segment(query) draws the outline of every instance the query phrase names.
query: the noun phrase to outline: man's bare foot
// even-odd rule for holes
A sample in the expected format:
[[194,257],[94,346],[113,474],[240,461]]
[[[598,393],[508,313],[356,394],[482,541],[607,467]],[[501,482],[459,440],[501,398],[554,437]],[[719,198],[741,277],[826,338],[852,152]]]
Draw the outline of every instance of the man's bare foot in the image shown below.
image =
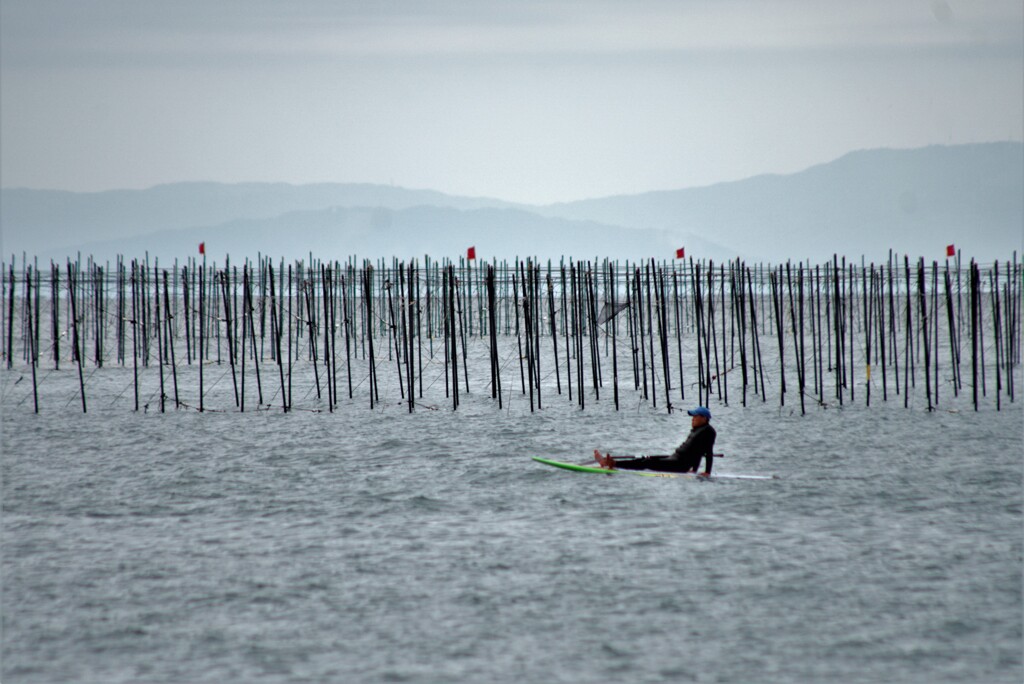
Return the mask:
[[602,455],[599,451],[595,449],[594,452],[594,458],[602,468],[614,469],[614,461],[609,454]]

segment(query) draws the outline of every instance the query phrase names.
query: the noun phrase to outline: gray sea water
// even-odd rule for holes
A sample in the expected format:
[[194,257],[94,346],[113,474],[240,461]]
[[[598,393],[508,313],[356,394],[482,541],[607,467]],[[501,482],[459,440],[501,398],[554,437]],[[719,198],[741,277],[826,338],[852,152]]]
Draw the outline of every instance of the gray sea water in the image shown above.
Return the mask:
[[517,386],[503,411],[478,384],[454,414],[441,395],[409,415],[392,388],[373,412],[361,396],[334,412],[157,412],[152,368],[145,379],[149,411],[132,412],[129,370],[107,369],[89,378],[94,399],[87,415],[78,409],[75,371],[45,377],[44,411],[36,416],[24,374],[4,372],[2,483],[2,680],[5,684],[55,682],[1015,682],[1022,681],[1022,488],[1024,417],[1021,402],[974,411],[963,397],[928,414],[919,396],[907,410],[900,399],[800,411],[774,402],[711,406],[718,433],[719,471],[780,476],[774,481],[696,481],[568,473],[534,463],[531,455],[585,462],[595,447],[615,453],[666,452],[686,437],[688,417],[653,408],[632,394],[617,413],[607,395],[584,411],[546,387],[544,410],[532,413]]

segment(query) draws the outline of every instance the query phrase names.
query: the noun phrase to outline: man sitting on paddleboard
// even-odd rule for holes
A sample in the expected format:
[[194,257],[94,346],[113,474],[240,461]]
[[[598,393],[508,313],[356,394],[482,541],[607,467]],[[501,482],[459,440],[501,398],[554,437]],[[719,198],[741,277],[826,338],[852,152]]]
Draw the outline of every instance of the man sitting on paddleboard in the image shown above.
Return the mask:
[[705,470],[700,475],[705,477],[710,476],[713,462],[713,449],[717,433],[709,423],[711,416],[710,411],[702,406],[686,412],[692,417],[691,424],[692,428],[686,440],[669,456],[634,457],[618,459],[613,459],[610,454],[601,455],[596,449],[594,453],[595,459],[602,467],[612,469],[645,469],[674,472],[697,472],[702,456],[705,460]]

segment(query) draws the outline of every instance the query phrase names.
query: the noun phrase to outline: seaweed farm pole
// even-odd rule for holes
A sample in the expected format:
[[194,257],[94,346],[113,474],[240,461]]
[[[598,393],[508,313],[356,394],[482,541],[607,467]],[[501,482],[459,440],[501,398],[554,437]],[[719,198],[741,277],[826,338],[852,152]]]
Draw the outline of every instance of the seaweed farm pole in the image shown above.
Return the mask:
[[639,334],[639,349],[641,353],[639,369],[641,375],[643,379],[643,393],[644,399],[648,399],[647,365],[646,362],[646,349],[643,318],[644,302],[642,293],[641,276],[641,270],[635,266],[633,282],[635,294],[636,310],[635,328]]
[[498,398],[497,382],[496,375],[497,365],[496,342],[495,338],[496,332],[494,328],[494,305],[495,301],[494,290],[495,285],[494,278],[494,264],[487,264],[485,281],[487,308],[488,326],[488,343],[491,395],[492,399]]
[[873,262],[870,267],[871,275],[869,293],[869,283],[867,279],[867,271],[862,265],[862,292],[865,348],[866,378],[866,385],[865,392],[866,406],[870,407],[871,377],[871,354],[872,332],[872,317],[874,302],[873,292],[875,279]]
[[804,317],[804,278],[803,263],[801,262],[799,266],[798,277],[798,294],[797,298],[799,321],[799,344],[798,367],[798,385],[800,396],[801,410],[801,414],[805,415],[805,396],[806,383],[805,360]]
[[671,390],[668,333],[667,305],[665,289],[664,269],[655,272],[655,278],[660,282],[658,287],[659,299],[659,326],[666,397],[665,396],[667,412],[671,415],[673,408],[671,401]]
[[521,382],[521,393],[525,395],[526,391],[523,348],[522,347],[522,333],[520,329],[519,314],[519,302],[521,301],[519,297],[519,277],[518,273],[519,269],[518,259],[513,267],[512,280],[513,298],[516,302],[515,309],[515,327],[517,342]]
[[225,313],[226,323],[226,331],[228,342],[228,353],[233,382],[236,403],[236,407],[240,406],[238,382],[236,375],[235,354],[235,350],[231,310],[229,303],[229,297],[228,284],[229,272],[226,267],[221,273],[221,287]]
[[15,300],[16,282],[13,259],[9,269],[9,301],[7,323],[7,347],[6,351],[7,361],[7,369],[13,368],[13,335]]
[[646,291],[647,333],[651,365],[651,389],[650,398],[652,402],[652,407],[656,408],[656,364],[654,352],[654,331],[652,317],[651,264],[645,264],[645,278],[644,282]]
[[[926,277],[924,259],[920,258],[918,265],[918,296],[923,337],[926,389],[929,413],[933,410],[931,388],[929,331],[927,315],[927,297],[925,289]],[[973,306],[974,302],[972,297],[972,327],[974,323],[973,316]],[[975,388],[975,406],[976,402],[976,386]],[[972,346],[975,341],[972,336]]]
[[981,375],[982,396],[987,398],[985,355],[985,339],[983,295],[981,287],[981,282],[980,263],[976,268],[976,276],[978,328],[979,336],[979,364]]
[[571,359],[572,355],[570,343],[570,329],[571,325],[567,300],[567,294],[566,271],[564,262],[560,264],[561,284],[561,302],[562,324],[565,341],[567,381],[568,393],[571,402],[573,398],[572,393],[572,376]]
[[[308,328],[309,344],[309,354],[313,362],[314,368],[314,375],[318,399],[322,398],[319,376],[318,363],[317,365],[318,357],[316,346],[314,327],[312,294],[314,287],[312,280],[302,280],[303,291],[306,307],[306,323]],[[243,366],[243,390],[244,388],[244,364]],[[310,278],[312,278],[312,273],[310,273]]]
[[757,308],[752,285],[753,274],[751,269],[747,268],[746,273],[749,301],[751,320],[751,329],[753,344],[753,352],[752,356],[753,360],[754,392],[757,393],[758,385],[758,376],[760,376],[760,386],[763,404],[766,400],[766,390],[764,378],[764,365],[760,350],[759,340],[757,326]]
[[887,267],[887,271],[889,290],[889,305],[890,339],[889,348],[891,357],[893,362],[895,382],[894,383],[896,395],[899,395],[899,357],[898,352],[897,319],[895,307],[895,293],[897,286],[893,276],[894,270],[898,270],[898,266],[894,269],[892,252],[890,249],[890,257]]
[[269,279],[271,303],[271,348],[276,360],[279,370],[281,389],[283,412],[288,413],[287,397],[284,380],[283,361],[281,353],[281,340],[282,336],[280,326],[273,268],[272,264],[268,262]]
[[609,324],[611,328],[613,387],[613,397],[616,411],[619,411],[619,397],[618,380],[617,357],[617,294],[616,269],[614,263],[609,259],[607,263],[608,273],[607,288],[610,301],[610,317],[606,322],[606,332]]
[[639,376],[637,336],[636,327],[636,307],[633,305],[635,301],[633,293],[628,261],[626,262],[624,271],[625,275],[625,284],[628,334],[630,338],[630,346],[634,379],[634,391],[638,391],[640,386]]
[[59,370],[60,353],[59,306],[59,268],[51,260],[50,288],[51,294],[51,324],[50,328],[51,332],[54,367],[55,370]]
[[334,398],[332,386],[332,373],[331,368],[332,360],[330,352],[330,297],[327,270],[326,266],[321,262],[320,267],[320,279],[323,309],[324,355],[324,361],[326,376],[326,381],[328,396],[328,408],[330,413],[333,413],[334,402]]
[[[932,269],[932,316],[933,326],[932,341],[934,346],[933,353],[933,358],[935,398],[936,406],[939,402],[939,391],[940,387],[939,378],[939,349],[940,345],[939,336],[938,293],[938,262],[933,260]],[[982,364],[983,380],[984,387],[984,368]],[[983,347],[982,349],[982,362],[983,360]]]
[[784,353],[784,325],[782,319],[783,314],[780,287],[778,280],[782,277],[780,269],[778,277],[773,267],[769,273],[770,286],[777,338],[779,349],[780,385],[780,407],[785,405],[784,398],[786,393]]
[[492,326],[492,344],[494,360],[494,379],[496,382],[496,394],[499,405],[499,410],[503,408],[500,360],[498,354],[498,344],[497,337],[499,333],[498,324],[497,295],[496,269],[492,265],[491,270],[491,291],[490,293],[492,310],[489,313]]
[[363,295],[365,311],[364,322],[365,335],[368,347],[369,363],[368,374],[369,372],[370,410],[374,408],[375,399],[379,400],[379,395],[377,391],[377,380],[375,370],[375,358],[373,342],[373,316],[372,293],[372,265],[365,263],[363,271]]
[[[949,329],[949,338],[951,358],[951,362],[953,373],[953,381],[954,397],[958,396],[959,380],[959,364],[957,361],[958,353],[956,335],[956,323],[954,314],[951,287],[951,283],[948,260],[947,261],[944,275],[945,297],[947,313],[947,325]],[[998,266],[998,262],[996,262],[996,269]]]
[[[236,330],[235,341],[240,345],[240,349],[236,351],[240,360],[240,374],[241,378],[240,397],[240,411],[244,413],[245,395],[245,378],[246,356],[246,322],[244,296],[244,288],[243,291],[243,302],[241,314],[240,316],[237,303],[237,291],[238,287],[237,274],[237,267],[235,267],[235,281],[233,305],[235,314],[234,319],[236,326]],[[237,331],[238,318],[241,318],[241,334],[239,335]],[[243,264],[243,284],[247,271],[247,264]]]
[[329,269],[321,262],[320,274],[322,293],[323,311],[324,349],[324,362],[327,375],[326,381],[328,394],[328,404],[329,412],[333,412],[335,400],[332,366],[333,362],[330,343],[331,339],[332,322],[330,318],[331,302],[329,276]]
[[972,363],[972,380],[973,402],[976,412],[978,408],[978,318],[977,267],[973,259],[970,261],[970,278],[969,289],[970,305],[969,309],[971,319],[970,323],[971,331]]
[[125,302],[126,290],[125,275],[126,271],[123,258],[119,254],[117,262],[117,321],[115,333],[117,337],[117,360],[123,367],[125,363],[125,347],[126,343],[125,336],[126,306]]
[[411,278],[415,278],[415,295],[414,299],[416,312],[415,317],[415,338],[417,354],[417,375],[419,394],[419,398],[423,398],[423,377],[422,354],[422,331],[420,289],[420,282],[418,262],[415,262],[411,268]]
[[693,294],[693,300],[695,331],[698,366],[698,405],[705,405],[705,369],[703,324],[700,264],[693,264],[691,259],[691,274]]
[[[739,330],[739,340],[742,386],[741,403],[743,407],[747,406],[748,375],[746,349],[746,327],[744,294],[742,266],[737,259],[736,268],[730,267],[730,287],[732,300],[731,305],[734,324]],[[738,274],[740,278],[740,288],[736,288],[736,278]],[[677,324],[677,340],[678,338],[678,322]]]
[[843,352],[842,306],[843,302],[841,292],[839,267],[837,258],[834,253],[832,267],[833,285],[832,308],[832,318],[835,340],[835,370],[836,374],[835,387],[836,393],[840,406],[844,405],[842,392],[843,382]]
[[[672,269],[673,291],[673,304],[678,361],[679,375],[679,382],[681,397],[681,401],[685,401],[685,385],[681,339],[682,336],[680,314],[680,307],[681,305],[679,291],[678,275],[674,263]],[[744,376],[746,371],[744,367]]]
[[[842,387],[850,387],[851,391],[850,402],[854,401],[853,375],[855,370],[852,363],[847,364],[846,352],[849,348],[851,360],[853,353],[852,344],[853,328],[853,311],[854,303],[852,285],[848,279],[848,272],[844,256],[840,263],[840,269],[838,273],[840,280],[840,292],[838,305],[835,313],[840,316],[840,340],[842,344],[842,353],[839,357],[842,367]],[[846,333],[849,328],[851,342],[847,342]]]
[[[199,282],[198,286],[199,302],[198,308],[199,314],[198,362],[199,368],[199,398],[200,404],[199,409],[200,413],[204,411],[204,372],[203,368],[204,350],[204,312],[205,290],[205,278],[204,274],[205,268],[205,264],[199,268]],[[193,289],[195,289],[195,281],[193,281]]]
[[[0,301],[6,306],[7,300],[8,283],[7,276],[7,268],[5,263],[0,262],[0,294],[1,292]],[[7,314],[3,313],[0,317],[0,338],[3,342],[3,348],[2,350],[3,358],[7,359],[7,349],[6,342],[7,338],[8,322]]]
[[[599,401],[601,381],[599,345],[598,334],[594,278],[593,269],[588,261],[585,279],[586,311],[585,320],[587,324],[591,362],[592,379],[595,395],[595,401]],[[652,360],[652,373],[653,371],[653,358]]]
[[29,266],[26,275],[26,302],[25,307],[29,334],[28,335],[28,361],[31,367],[34,405],[34,412],[38,414],[39,410],[37,386],[36,351],[36,337],[32,334],[33,324],[32,279],[32,273],[31,266]]
[[160,385],[160,409],[161,413],[165,413],[165,401],[166,397],[164,371],[165,351],[164,352],[160,307],[159,269],[155,262],[154,267],[154,283],[155,315],[156,327],[154,332],[157,342]]
[[[825,354],[827,358],[827,370],[830,374],[834,371],[833,360],[833,353],[832,338],[835,327],[833,324],[834,318],[834,304],[833,300],[834,294],[832,285],[833,275],[832,264],[826,261],[824,265],[824,274],[823,276],[825,305],[824,318],[825,322],[824,327],[824,341]],[[822,386],[825,382],[825,378],[822,374]],[[819,328],[819,340],[821,337],[821,332]],[[824,388],[822,388],[822,396],[824,392]]]
[[[536,387],[536,404],[538,409],[542,408],[541,401],[539,374],[539,347],[537,335],[539,328],[538,313],[535,296],[535,265],[532,259],[527,258],[525,272],[521,272],[524,298],[526,305],[524,312],[524,319],[526,320],[528,365],[530,373],[531,387]],[[532,397],[535,392],[531,388],[531,408],[533,403]]]
[[[402,399],[406,398],[401,367],[401,353],[399,336],[396,324],[393,303],[393,286],[398,284],[389,279],[385,281],[384,286],[387,292],[387,296],[389,315],[389,335],[388,348],[390,357],[392,340],[394,341],[395,357],[398,375],[398,383]],[[395,273],[393,268],[392,278],[398,277],[399,273]]]
[[[1005,336],[1007,347],[1004,356],[1007,377],[1006,381],[1007,393],[1012,403],[1014,400],[1014,378],[1013,369],[1015,358],[1015,335],[1014,331],[1015,297],[1015,284],[1012,279],[1016,278],[1017,268],[1015,262],[1012,269],[1009,261],[1006,265],[1007,275],[1007,281],[1004,287],[1004,296],[1003,300],[1005,323]],[[1016,262],[1016,254],[1013,261]]]
[[448,308],[448,269],[446,264],[441,273],[441,308],[442,312],[440,316],[442,324],[444,356],[444,369],[446,398],[450,398],[450,382],[451,378],[450,365],[449,322]]
[[463,361],[462,368],[466,392],[469,393],[468,369],[465,324],[466,316],[462,304],[462,296],[457,286],[456,280],[455,298],[455,302],[458,307],[459,337],[457,341],[461,340]]
[[[188,266],[183,266],[181,274],[183,293],[184,323],[187,358],[187,364],[191,366],[192,352],[191,325],[190,304],[190,292]],[[119,269],[119,278],[121,282],[121,289],[122,294],[119,298],[120,310],[119,321],[123,321],[124,316],[123,293],[124,288],[123,281],[124,264],[122,263]],[[121,354],[122,364],[124,355],[123,348],[124,338],[122,325],[122,332],[119,336],[121,341]]]
[[[523,303],[523,314],[526,345],[527,375],[530,379],[529,386],[529,397],[531,414],[535,409],[534,398],[534,372],[533,339],[531,324],[531,302],[527,293],[527,279],[523,269],[523,265],[520,261],[517,266],[521,291],[521,300]],[[519,292],[516,297],[520,297]]]
[[[1021,288],[1023,284],[1021,276],[1021,270],[1016,251],[1014,251],[1012,268],[1007,264],[1007,277],[1008,281],[1004,297],[1006,301],[1006,335],[1009,345],[1007,357],[1011,369],[1014,364],[1020,364],[1021,342],[1020,327]],[[1008,393],[1012,403],[1015,399],[1016,377],[1011,371],[1008,375]]]
[[[293,360],[292,353],[293,321],[294,317],[293,306],[293,287],[292,264],[288,264],[288,268],[287,289],[282,292],[282,297],[287,300],[288,309],[286,318],[284,319],[288,334],[288,343],[287,347],[288,351],[288,387],[286,403],[289,408],[292,406],[292,370]],[[282,309],[284,304],[282,300]]]
[[[880,264],[878,271],[878,278],[875,287],[877,294],[875,298],[875,303],[878,313],[877,329],[878,333],[878,349],[880,356],[882,379],[883,402],[887,401],[887,377],[886,344],[885,309],[884,286],[884,272]],[[873,283],[875,282],[873,271]]]
[[[141,332],[143,365],[148,368],[149,364],[149,352],[148,317],[148,252],[146,261],[140,263],[137,271],[137,275],[139,280],[139,291],[138,295],[139,307],[139,315],[137,319]],[[80,277],[80,273],[76,268],[76,277]]]
[[808,258],[807,267],[807,297],[810,309],[810,325],[812,337],[812,363],[815,386],[814,393],[818,398],[819,405],[823,405],[823,388],[824,382],[822,358],[822,353],[820,297],[820,267],[816,263],[813,268]]
[[824,386],[825,382],[822,346],[823,341],[821,317],[821,272],[820,265],[816,264],[814,268],[814,291],[811,297],[813,309],[812,330],[816,335],[814,360],[815,366],[816,390],[818,397],[819,405],[824,405]]
[[572,290],[574,350],[576,358],[577,382],[577,401],[581,409],[585,409],[584,376],[583,370],[582,315],[582,265],[570,262],[571,270]]
[[531,287],[532,297],[531,311],[534,318],[534,371],[536,375],[537,399],[538,409],[542,408],[541,369],[540,337],[542,326],[543,314],[540,283],[539,277],[541,272],[538,264],[532,263]]
[[849,362],[847,374],[850,391],[850,399],[851,405],[855,400],[855,367],[854,355],[855,349],[855,342],[854,338],[855,330],[854,324],[855,320],[855,278],[854,265],[851,261],[847,270],[848,275],[849,327]]
[[448,276],[447,307],[447,313],[449,324],[450,354],[452,373],[452,388],[453,410],[457,410],[459,401],[458,378],[458,358],[456,321],[455,296],[457,289],[454,264],[449,263],[447,267]]
[[904,373],[904,408],[909,407],[909,392],[910,382],[913,375],[912,371],[914,367],[913,360],[912,329],[911,311],[912,305],[912,298],[910,278],[909,257],[904,254],[906,303],[905,314]]
[[[796,304],[794,298],[791,268],[791,262],[787,261],[786,266],[786,288],[788,292],[791,326],[794,348],[794,359],[798,381],[798,391],[801,403],[801,415],[805,415],[804,402],[805,377],[803,372],[801,339],[802,335],[802,310],[800,314],[801,320],[800,337],[798,337]],[[785,299],[781,289],[781,267],[780,265],[779,282],[779,293],[782,310],[785,311]],[[800,303],[802,308],[802,297]]]
[[487,290],[488,323],[490,343],[491,377],[492,399],[497,399],[499,403],[499,409],[503,408],[500,384],[500,368],[497,338],[498,333],[497,325],[495,266],[490,264],[487,268],[486,286]]
[[[95,360],[97,367],[102,367],[103,363],[103,354],[106,319],[105,314],[106,309],[105,282],[104,278],[105,272],[103,268],[97,266],[95,274],[95,354]],[[59,278],[59,268],[55,267],[56,273]],[[156,288],[159,293],[159,281],[157,280]]]
[[1000,368],[1001,364],[1001,331],[999,310],[998,287],[998,260],[993,263],[993,270],[989,272],[990,294],[990,300],[992,308],[993,331],[995,359],[996,399],[997,411],[1001,410],[1001,393],[1002,389]]
[[406,354],[407,366],[409,412],[413,413],[415,404],[415,365],[413,357],[413,347],[415,343],[415,335],[416,331],[414,326],[415,282],[414,266],[411,261],[408,266],[408,287],[406,303],[406,330],[408,334],[408,345]]
[[722,372],[720,376],[723,393],[722,398],[725,404],[728,405],[728,373],[731,367],[730,364],[734,362],[734,350],[727,355],[726,350],[726,341],[727,337],[726,328],[726,320],[725,271],[724,264],[720,264],[720,283],[719,281],[721,299],[720,300],[722,331]]
[[178,390],[174,345],[174,341],[171,306],[170,304],[171,300],[169,293],[168,280],[168,272],[163,270],[164,293],[165,325],[167,332],[167,343],[170,355],[172,370],[172,375],[175,398],[175,408],[177,409],[180,405]]
[[254,320],[254,311],[252,291],[252,269],[246,265],[243,268],[244,277],[243,314],[243,336],[245,333],[245,320],[248,320],[251,348],[253,354],[254,370],[256,377],[258,397],[258,405],[262,405],[263,401],[261,378],[259,368],[259,354],[257,350]]
[[561,396],[560,369],[559,370],[556,318],[553,287],[553,281],[551,275],[549,261],[549,268],[546,278],[547,282],[548,296],[549,322],[553,347],[554,368],[556,377],[557,392]]
[[[707,299],[708,303],[707,310],[707,319],[705,323],[705,350],[707,361],[708,401],[710,401],[710,394],[712,387],[712,380],[717,386],[717,395],[720,401],[722,397],[721,370],[718,349],[714,305],[715,290],[714,285],[714,263],[709,260],[707,269],[708,279]],[[711,364],[712,352],[715,360],[714,375],[711,375]]]
[[586,329],[585,294],[585,276],[582,261],[577,261],[575,280],[576,284],[575,319],[577,345],[578,397],[581,409],[585,408],[584,380],[585,376],[584,363],[585,354],[584,349],[584,336]]
[[541,409],[541,403],[539,383],[539,348],[537,334],[539,327],[539,313],[536,305],[535,290],[535,272],[536,268],[533,259],[527,257],[525,265],[521,265],[522,288],[524,304],[524,316],[527,344],[527,358],[531,389],[531,407],[533,403],[533,396],[536,395],[536,407]]
[[430,256],[425,256],[426,295],[427,325],[427,331],[429,354],[429,358],[433,360],[434,319],[432,315],[432,293],[431,284],[433,279],[432,274]]
[[[131,318],[133,351],[133,376],[134,398],[134,409],[137,413],[139,408],[138,385],[138,334],[139,318],[137,312],[137,302],[138,298],[137,289],[138,280],[137,273],[137,261],[133,258],[131,268],[132,320]],[[73,308],[74,310],[74,281],[69,268],[69,282]],[[76,333],[75,340],[76,357],[80,357],[78,350],[77,337]],[[77,314],[73,314],[73,318],[77,319]],[[202,366],[200,362],[200,371]]]
[[[34,260],[35,264],[33,270],[35,277],[35,299],[33,309],[35,315],[35,319],[30,329],[31,334],[34,335],[33,341],[34,359],[36,365],[38,365],[39,350],[40,342],[40,321],[41,317],[39,313],[41,309],[41,275],[38,268],[38,257]],[[84,352],[85,339],[83,335],[82,346]],[[85,312],[83,312],[83,320],[85,316]]]

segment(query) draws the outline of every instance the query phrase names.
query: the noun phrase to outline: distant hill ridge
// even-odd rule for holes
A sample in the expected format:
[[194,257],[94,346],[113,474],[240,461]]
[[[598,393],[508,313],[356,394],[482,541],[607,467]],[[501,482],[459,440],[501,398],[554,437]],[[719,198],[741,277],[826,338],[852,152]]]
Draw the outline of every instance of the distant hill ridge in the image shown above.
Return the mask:
[[911,150],[876,150],[852,152],[834,161],[788,175],[767,175],[704,187],[606,198],[544,207],[547,215],[598,220],[624,226],[700,233],[717,242],[774,260],[828,257],[832,253],[880,258],[891,248],[903,253],[931,255],[942,245],[953,243],[963,247],[966,253],[985,258],[1010,255],[1024,240],[1024,144],[1010,142],[952,146],[934,146]]
[[[0,189],[0,247],[6,257],[23,252],[57,258],[77,252],[141,254],[140,250],[169,257],[192,254],[197,237],[235,258],[254,255],[257,241],[268,255],[319,253],[328,243],[342,255],[440,254],[476,243],[481,256],[639,256],[670,257],[674,247],[688,245],[688,255],[719,260],[740,256],[751,260],[826,259],[833,253],[882,260],[889,250],[938,259],[943,246],[953,242],[978,259],[1008,258],[1024,239],[1024,145],[1015,141],[912,149],[858,151],[794,174],[761,176],[707,186],[539,206],[371,184],[177,183],[145,189],[83,193],[22,189]],[[406,247],[413,242],[421,247],[409,254]]]

